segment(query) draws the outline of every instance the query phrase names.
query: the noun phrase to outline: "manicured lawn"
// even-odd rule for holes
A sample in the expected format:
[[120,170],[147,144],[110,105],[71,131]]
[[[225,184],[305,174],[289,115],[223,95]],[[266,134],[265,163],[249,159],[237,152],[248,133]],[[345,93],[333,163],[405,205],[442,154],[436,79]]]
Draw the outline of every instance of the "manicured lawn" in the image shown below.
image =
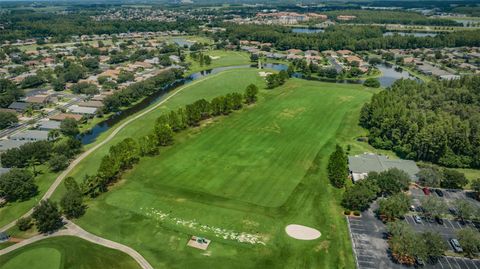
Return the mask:
[[49,238],[18,249],[6,255],[0,256],[0,267],[3,269],[17,269],[21,268],[38,269],[73,269],[77,268],[88,269],[108,268],[131,269],[136,269],[140,268],[136,261],[127,255],[119,251],[110,249],[74,237],[64,236],[66,237]]
[[187,73],[191,74],[192,73],[198,72],[202,70],[208,69],[225,66],[246,65],[251,64],[249,54],[245,52],[241,51],[212,50],[208,51],[204,51],[203,54],[211,56],[212,60],[210,65],[206,65],[200,66],[199,63],[192,60],[188,54],[187,61],[191,63],[191,65]]
[[35,178],[35,182],[38,186],[39,193],[34,197],[26,201],[10,203],[0,209],[0,227],[9,223],[19,217],[25,213],[38,203],[43,195],[48,189],[57,176],[57,174],[49,171],[48,167],[44,166],[39,166],[41,167],[37,167],[37,170],[42,172]]
[[[357,144],[354,139],[363,133],[357,125],[358,113],[362,104],[370,99],[372,92],[359,85],[335,84],[292,79],[286,85],[272,91],[262,90],[259,103],[227,117],[218,118],[198,128],[176,135],[176,144],[162,151],[158,157],[145,158],[107,193],[89,202],[87,214],[76,222],[91,232],[133,247],[148,259],[155,268],[355,268],[354,261],[345,220],[338,202],[341,192],[330,187],[326,174],[327,159],[336,144]],[[129,136],[138,138],[152,130],[154,119],[163,111],[185,105],[203,97],[207,99],[233,91],[241,91],[251,82],[263,87],[265,82],[258,75],[258,70],[246,69],[223,72],[189,86],[159,109],[134,122],[119,134],[115,140],[97,151],[80,165],[72,174],[78,180],[82,180],[85,174],[93,174],[98,167],[99,161],[111,145]],[[284,231],[285,226],[292,223],[304,224],[319,229],[322,234],[321,239],[305,242],[289,238]],[[191,235],[205,236],[214,241],[206,252],[187,247],[186,243]],[[241,234],[257,244],[244,242],[235,235]]]

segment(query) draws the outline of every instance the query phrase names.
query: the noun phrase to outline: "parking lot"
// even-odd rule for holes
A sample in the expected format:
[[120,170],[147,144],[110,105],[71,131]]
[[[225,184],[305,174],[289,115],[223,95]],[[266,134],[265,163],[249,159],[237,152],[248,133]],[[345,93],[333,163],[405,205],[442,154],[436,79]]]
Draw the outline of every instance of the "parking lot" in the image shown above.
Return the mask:
[[[358,269],[390,268],[398,269],[413,268],[394,263],[389,256],[387,240],[385,240],[386,232],[386,226],[375,216],[374,212],[377,206],[375,202],[370,209],[362,213],[362,217],[348,217],[347,219],[351,235],[352,242]],[[446,242],[451,238],[455,238],[457,230],[470,226],[480,230],[480,223],[465,223],[463,226],[459,221],[448,219],[444,219],[443,225],[433,222],[429,222],[424,220],[420,223],[415,222],[412,216],[406,216],[404,221],[411,225],[416,232],[433,231],[439,232]],[[441,257],[436,264],[427,264],[422,268],[433,269],[441,268],[444,269],[480,269],[480,260],[472,260],[467,258],[449,257]],[[422,196],[425,195],[420,190]],[[462,195],[461,193],[456,195]]]

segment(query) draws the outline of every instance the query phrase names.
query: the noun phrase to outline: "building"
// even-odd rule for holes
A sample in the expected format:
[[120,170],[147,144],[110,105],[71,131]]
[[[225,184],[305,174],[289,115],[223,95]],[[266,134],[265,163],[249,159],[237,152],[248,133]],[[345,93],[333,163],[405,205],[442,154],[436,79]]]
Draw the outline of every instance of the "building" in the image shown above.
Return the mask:
[[37,129],[39,130],[48,131],[58,129],[60,129],[60,124],[62,124],[58,121],[50,120],[46,120],[48,121],[40,121],[38,126]]
[[11,136],[10,137],[11,140],[23,141],[32,142],[39,141],[48,140],[48,136],[49,132],[48,131],[40,130],[28,130],[17,133]]
[[57,114],[50,117],[49,119],[55,121],[62,121],[68,118],[71,118],[77,120],[75,121],[80,121],[82,119],[82,115],[73,114],[69,113],[59,113],[61,114]]
[[69,108],[69,112],[80,115],[89,116],[93,116],[96,114],[97,110],[97,108],[91,107],[82,107],[77,105],[73,105]]
[[412,180],[417,180],[417,174],[419,171],[419,169],[415,162],[410,160],[402,160],[398,159],[394,160],[390,159],[386,156],[382,155],[378,155],[373,153],[364,153],[364,154],[352,156],[348,156],[349,168],[350,173],[353,181],[355,182],[359,180],[363,179],[367,176],[369,172],[382,172],[388,170],[392,168],[396,168],[405,171],[409,175]]
[[101,108],[104,106],[102,102],[101,101],[89,100],[91,101],[83,102],[79,103],[78,106],[83,107]]
[[24,102],[12,102],[9,106],[9,107],[7,108],[12,109],[20,113],[22,113],[28,108],[29,104]]

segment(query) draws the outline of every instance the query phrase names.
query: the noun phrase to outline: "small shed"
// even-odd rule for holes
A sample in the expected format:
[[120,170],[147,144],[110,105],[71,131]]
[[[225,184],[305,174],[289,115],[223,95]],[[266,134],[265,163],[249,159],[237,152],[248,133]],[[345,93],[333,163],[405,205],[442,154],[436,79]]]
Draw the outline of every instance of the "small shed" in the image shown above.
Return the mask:
[[203,250],[206,250],[208,247],[211,241],[205,238],[196,236],[192,236],[190,240],[188,241],[187,245],[191,247]]

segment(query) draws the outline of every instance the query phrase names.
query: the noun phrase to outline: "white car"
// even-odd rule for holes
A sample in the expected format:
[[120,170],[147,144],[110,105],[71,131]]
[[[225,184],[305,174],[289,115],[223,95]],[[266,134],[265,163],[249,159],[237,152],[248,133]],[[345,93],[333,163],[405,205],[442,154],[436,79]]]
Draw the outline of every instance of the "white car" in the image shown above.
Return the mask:
[[414,215],[413,218],[416,223],[421,224],[422,222],[421,218],[417,215]]
[[459,241],[456,239],[450,239],[450,243],[452,246],[454,250],[454,251],[458,253],[463,252],[463,250],[460,245]]

